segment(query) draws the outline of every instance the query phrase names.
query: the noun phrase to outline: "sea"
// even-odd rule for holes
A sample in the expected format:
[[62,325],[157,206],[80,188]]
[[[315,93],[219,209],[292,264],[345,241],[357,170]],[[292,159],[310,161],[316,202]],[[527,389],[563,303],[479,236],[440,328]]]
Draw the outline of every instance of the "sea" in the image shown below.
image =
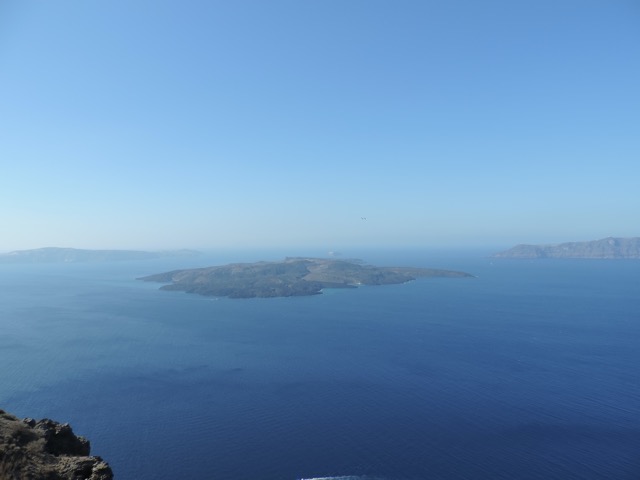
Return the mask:
[[[344,251],[343,257],[357,257],[375,265],[415,266],[457,269],[473,274],[474,278],[424,278],[404,284],[324,291],[321,295],[288,298],[246,299],[215,298],[159,290],[159,284],[142,282],[135,278],[174,269],[283,258],[286,251],[213,251],[200,258],[169,258],[133,262],[0,265],[0,408],[21,417],[48,418],[70,423],[76,433],[91,439],[92,453],[108,460],[118,480],[210,479],[215,480],[282,480],[323,479],[362,480],[595,479],[634,480],[640,479],[640,260],[521,260],[491,259],[487,250],[370,250]],[[326,256],[326,252],[307,252],[314,256]]]

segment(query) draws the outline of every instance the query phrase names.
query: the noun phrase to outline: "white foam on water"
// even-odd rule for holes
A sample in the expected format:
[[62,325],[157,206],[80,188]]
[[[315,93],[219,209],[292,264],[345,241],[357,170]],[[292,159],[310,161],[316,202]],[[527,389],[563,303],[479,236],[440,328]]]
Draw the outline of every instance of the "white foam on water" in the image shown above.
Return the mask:
[[301,478],[296,480],[384,480],[380,478],[375,478],[364,476],[330,476],[328,477],[319,477]]

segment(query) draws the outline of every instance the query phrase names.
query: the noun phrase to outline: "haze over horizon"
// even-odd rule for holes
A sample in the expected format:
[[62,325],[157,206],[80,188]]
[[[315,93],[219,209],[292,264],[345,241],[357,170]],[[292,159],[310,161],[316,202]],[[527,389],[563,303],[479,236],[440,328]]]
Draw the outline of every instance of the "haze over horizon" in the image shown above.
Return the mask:
[[158,0],[92,2],[9,0],[0,4],[0,219],[0,252],[49,246],[106,249],[155,249],[235,247],[310,247],[330,250],[353,246],[417,247],[510,245],[520,243],[554,243],[637,236],[640,205],[636,191],[640,170],[640,57],[640,8],[635,1],[405,1],[298,2],[291,0],[226,2]]

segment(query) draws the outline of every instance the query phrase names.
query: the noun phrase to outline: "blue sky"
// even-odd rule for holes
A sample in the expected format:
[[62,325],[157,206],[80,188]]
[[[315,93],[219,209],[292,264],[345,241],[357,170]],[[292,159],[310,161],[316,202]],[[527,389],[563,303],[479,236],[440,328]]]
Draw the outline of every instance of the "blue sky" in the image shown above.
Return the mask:
[[640,234],[640,5],[635,1],[545,0],[517,1],[241,0],[237,1],[117,0],[4,0],[0,5],[0,251],[47,246],[107,248],[317,247],[334,249],[352,246],[409,247],[474,246],[556,242]]

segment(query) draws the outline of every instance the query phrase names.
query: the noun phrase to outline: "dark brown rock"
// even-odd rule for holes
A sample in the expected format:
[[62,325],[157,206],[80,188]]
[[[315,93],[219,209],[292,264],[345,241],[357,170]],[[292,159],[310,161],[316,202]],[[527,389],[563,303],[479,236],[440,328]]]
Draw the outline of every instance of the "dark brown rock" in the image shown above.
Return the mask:
[[113,473],[109,465],[99,457],[90,455],[90,442],[81,436],[76,436],[68,424],[63,424],[47,419],[38,421],[28,418],[21,420],[14,416],[0,410],[0,478],[8,480],[113,480]]

